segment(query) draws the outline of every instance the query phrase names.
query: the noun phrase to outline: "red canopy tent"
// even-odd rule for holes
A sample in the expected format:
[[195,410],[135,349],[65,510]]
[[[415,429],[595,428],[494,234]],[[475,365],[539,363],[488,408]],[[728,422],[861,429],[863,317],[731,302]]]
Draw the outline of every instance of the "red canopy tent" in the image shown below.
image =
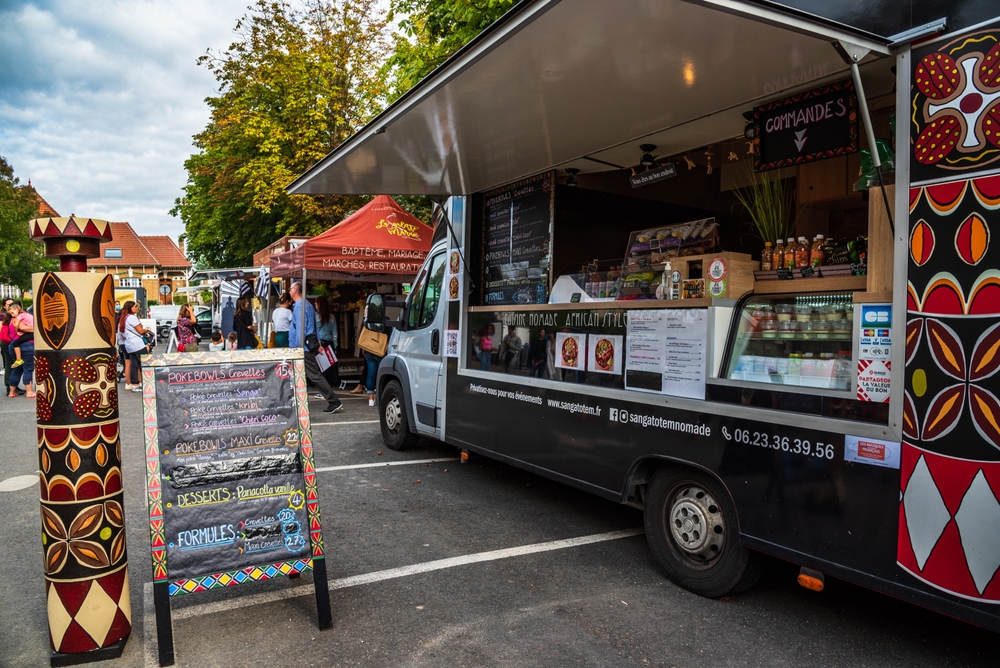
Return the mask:
[[382,282],[406,282],[416,275],[431,247],[432,228],[405,211],[388,195],[379,195],[366,205],[338,224],[321,234],[306,241],[296,248],[270,257],[270,275],[284,277],[308,277],[316,279]]

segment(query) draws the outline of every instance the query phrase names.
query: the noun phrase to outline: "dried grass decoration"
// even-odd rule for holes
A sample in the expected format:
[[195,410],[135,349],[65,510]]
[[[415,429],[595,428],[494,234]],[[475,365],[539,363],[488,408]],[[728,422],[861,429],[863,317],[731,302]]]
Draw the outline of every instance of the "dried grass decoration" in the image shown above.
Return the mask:
[[747,162],[749,186],[733,190],[734,195],[749,214],[753,233],[763,242],[785,239],[794,227],[790,220],[793,203],[793,193],[785,187],[781,179],[776,173],[768,172],[754,173]]

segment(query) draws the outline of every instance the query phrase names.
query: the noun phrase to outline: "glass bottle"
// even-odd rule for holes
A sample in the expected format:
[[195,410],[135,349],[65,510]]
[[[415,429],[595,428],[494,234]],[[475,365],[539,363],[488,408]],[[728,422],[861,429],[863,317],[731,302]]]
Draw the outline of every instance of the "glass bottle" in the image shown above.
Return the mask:
[[798,238],[795,250],[795,268],[799,269],[808,267],[810,262],[810,246],[805,237],[803,236],[798,237]]
[[785,250],[783,266],[788,269],[795,269],[795,263],[796,241],[794,237],[791,237],[787,239],[785,246]]
[[824,235],[817,234],[811,246],[810,253],[810,266],[814,268],[823,264],[823,255]]
[[772,255],[772,265],[771,269],[774,270],[778,269],[784,266],[784,258],[785,248],[782,240],[779,238],[775,243]]
[[772,267],[773,256],[772,243],[768,241],[769,242],[765,242],[765,247],[762,252],[761,259],[761,269],[764,271],[770,271]]

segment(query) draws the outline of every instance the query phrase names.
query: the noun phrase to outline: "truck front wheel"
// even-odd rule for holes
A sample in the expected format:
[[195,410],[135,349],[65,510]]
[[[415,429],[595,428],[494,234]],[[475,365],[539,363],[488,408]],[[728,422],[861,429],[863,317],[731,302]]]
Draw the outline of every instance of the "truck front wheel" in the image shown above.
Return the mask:
[[405,407],[405,398],[400,384],[395,380],[389,380],[380,394],[380,425],[383,439],[387,447],[394,450],[401,450],[416,446],[419,436],[410,432]]
[[644,518],[647,540],[654,556],[669,579],[680,586],[700,595],[713,598],[736,594],[753,585],[761,575],[758,557],[738,542],[736,511],[728,495],[719,483],[707,475],[686,468],[661,468],[654,476],[647,491]]

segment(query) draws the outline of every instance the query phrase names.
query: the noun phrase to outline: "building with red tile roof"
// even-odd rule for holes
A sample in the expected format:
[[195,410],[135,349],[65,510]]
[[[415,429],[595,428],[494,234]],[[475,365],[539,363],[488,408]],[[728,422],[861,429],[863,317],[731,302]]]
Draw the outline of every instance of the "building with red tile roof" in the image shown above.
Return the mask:
[[[187,286],[187,277],[192,265],[185,256],[181,246],[168,236],[139,236],[128,222],[110,222],[113,240],[101,246],[101,257],[88,259],[88,267],[93,271],[116,275],[116,285],[120,287],[145,287],[148,300],[156,300],[162,303],[171,303],[173,294],[178,288]],[[167,286],[167,293],[162,292],[163,286]]]
[[30,179],[28,181],[28,188],[34,192],[39,204],[39,209],[36,217],[53,217],[57,218],[61,216],[57,213],[54,209],[37,191],[32,185]]

